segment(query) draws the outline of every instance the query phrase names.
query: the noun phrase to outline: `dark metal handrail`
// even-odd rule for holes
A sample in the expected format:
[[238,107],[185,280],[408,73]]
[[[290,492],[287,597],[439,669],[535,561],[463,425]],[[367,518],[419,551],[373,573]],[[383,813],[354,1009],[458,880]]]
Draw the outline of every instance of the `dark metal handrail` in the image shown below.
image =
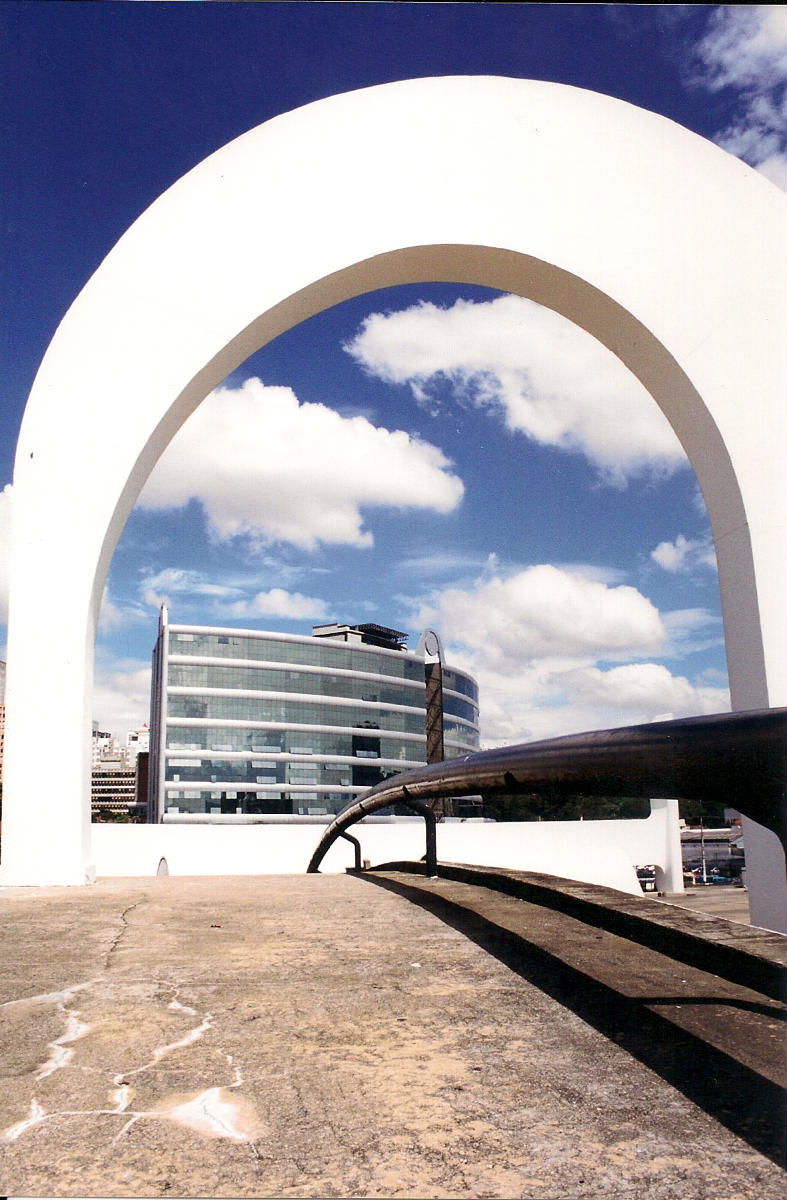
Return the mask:
[[349,826],[380,809],[399,804],[414,807],[413,800],[432,805],[437,799],[478,793],[535,792],[548,789],[552,794],[697,799],[723,802],[775,832],[785,846],[785,781],[787,773],[787,709],[781,708],[682,719],[580,734],[484,751],[402,773],[380,783],[339,814],[323,834],[307,869],[315,873],[331,845]]

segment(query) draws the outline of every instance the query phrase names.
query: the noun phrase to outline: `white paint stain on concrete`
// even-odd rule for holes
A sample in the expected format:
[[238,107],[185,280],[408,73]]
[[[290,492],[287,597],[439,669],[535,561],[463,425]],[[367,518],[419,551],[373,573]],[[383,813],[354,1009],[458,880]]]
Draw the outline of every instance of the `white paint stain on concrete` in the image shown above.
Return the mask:
[[66,989],[55,992],[43,993],[6,1001],[0,1004],[0,1008],[29,1005],[50,1003],[64,1006],[80,991],[90,987],[97,983],[104,982],[103,977],[100,976],[94,979],[75,984]]
[[69,1044],[84,1036],[90,1029],[89,1025],[79,1021],[77,1013],[70,1013],[63,1009],[67,1017],[67,1027],[65,1033],[61,1037],[50,1043],[51,1051],[50,1058],[41,1068],[35,1079],[40,1080],[48,1077],[57,1070],[66,1066],[74,1053]]
[[133,1125],[142,1117],[157,1114],[151,1114],[140,1112],[132,1115],[128,1121],[123,1126],[118,1133],[113,1139],[113,1144],[116,1144]]
[[[138,1111],[129,1108],[134,1092],[128,1077],[148,1070],[174,1051],[192,1044],[201,1038],[212,1026],[214,1014],[206,1013],[202,1021],[178,1040],[155,1048],[152,1058],[142,1066],[116,1074],[113,1079],[114,1089],[111,1094],[112,1109],[47,1112],[34,1097],[31,1101],[30,1115],[0,1133],[0,1144],[8,1144],[42,1121],[62,1115],[96,1116],[101,1115],[124,1115],[127,1119],[112,1142],[116,1142],[140,1119],[173,1120],[205,1136],[229,1138],[236,1141],[249,1141],[251,1136],[248,1113],[241,1102],[230,1100],[228,1092],[241,1086],[244,1081],[240,1068],[235,1065],[232,1054],[224,1054],[228,1068],[232,1069],[233,1081],[224,1087],[212,1087],[201,1092],[191,1099],[164,1110]],[[40,1069],[36,1079],[43,1079],[67,1065],[73,1054],[69,1044],[88,1034],[91,1026],[79,1020],[78,1012],[65,1008],[75,993],[91,983],[83,983],[59,992],[46,994],[8,1003],[55,1002],[66,1018],[66,1031],[50,1045],[51,1053],[49,1060]],[[196,1015],[196,1010],[173,999],[168,1006],[172,1010]]]
[[0,1136],[0,1141],[6,1145],[16,1140],[19,1136],[30,1128],[44,1120],[47,1115],[44,1109],[37,1102],[34,1097],[31,1102],[31,1107],[30,1116],[26,1119],[19,1122],[7,1129]]
[[114,1112],[121,1113],[127,1109],[130,1097],[130,1089],[128,1084],[124,1081],[123,1074],[115,1076],[114,1081],[116,1085],[116,1089],[112,1094],[112,1098],[115,1104]]
[[213,1017],[211,1013],[207,1013],[200,1025],[192,1029],[182,1038],[175,1042],[164,1045],[155,1049],[153,1059],[150,1065],[154,1065],[171,1052],[191,1044],[199,1039],[212,1025]]
[[190,1015],[197,1015],[196,1010],[189,1006],[183,1004],[178,1001],[177,998],[173,998],[173,999],[168,1006],[169,1009],[186,1013]]
[[[113,1112],[118,1114],[127,1112],[133,1091],[127,1079],[131,1076],[141,1074],[157,1064],[160,1060],[173,1051],[191,1044],[199,1039],[212,1026],[213,1016],[208,1012],[201,1023],[192,1029],[181,1039],[155,1048],[151,1060],[138,1067],[117,1073],[113,1079],[115,1090],[110,1094],[114,1105]],[[167,1005],[170,1010],[196,1015],[196,1010],[180,1003],[176,998]],[[116,1140],[142,1115],[146,1116],[155,1114],[139,1113],[134,1115],[117,1136]]]
[[73,1054],[69,1044],[82,1037],[89,1031],[90,1026],[80,1021],[78,1011],[67,1008],[77,993],[103,981],[101,976],[75,984],[68,988],[55,992],[43,993],[11,1000],[0,1004],[0,1008],[41,1004],[55,1004],[66,1019],[66,1030],[60,1037],[49,1043],[50,1055],[46,1062],[39,1065],[37,1081],[50,1076],[53,1072],[66,1066]]
[[214,1087],[200,1093],[190,1101],[171,1109],[167,1115],[172,1119],[200,1133],[215,1137],[224,1137],[239,1141],[247,1141],[249,1136],[238,1127],[241,1117],[240,1111],[237,1105],[225,1097],[221,1088]]
[[[172,1120],[204,1136],[228,1138],[240,1142],[248,1142],[253,1136],[252,1126],[255,1122],[247,1106],[229,1099],[226,1088],[215,1087],[204,1090],[191,1099],[164,1110],[128,1110],[128,1085],[122,1085],[114,1094],[116,1105],[115,1109],[46,1111],[34,1097],[31,1101],[30,1115],[0,1133],[0,1145],[9,1145],[31,1128],[45,1120],[62,1116],[93,1116],[124,1115],[128,1118],[113,1140],[114,1145],[141,1119]],[[242,1081],[236,1069],[236,1082],[230,1088],[238,1086]]]
[[212,1013],[207,1013],[201,1024],[191,1029],[182,1039],[154,1048],[152,1059],[138,1067],[122,1073],[115,1077],[115,1082],[118,1083],[129,1076],[139,1074],[149,1069],[159,1063],[161,1059],[178,1049],[190,1045],[203,1036],[212,1025],[213,1017]]

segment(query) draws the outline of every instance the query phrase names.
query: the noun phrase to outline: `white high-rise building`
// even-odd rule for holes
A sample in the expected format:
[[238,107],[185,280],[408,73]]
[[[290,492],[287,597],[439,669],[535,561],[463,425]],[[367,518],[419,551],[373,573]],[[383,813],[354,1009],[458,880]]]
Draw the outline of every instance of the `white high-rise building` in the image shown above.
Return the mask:
[[130,765],[134,765],[140,752],[148,752],[149,748],[149,727],[147,721],[134,730],[127,731],[125,749]]
[[[275,632],[168,624],[167,609],[162,607],[159,634],[153,657],[150,754],[150,821],[187,813],[209,819],[223,815],[278,814],[313,816],[333,813],[386,777],[427,762],[427,677],[432,678],[424,654],[408,652],[405,634],[376,624],[317,626],[309,637]],[[442,758],[463,755],[478,749],[478,688],[469,674],[442,665]]]

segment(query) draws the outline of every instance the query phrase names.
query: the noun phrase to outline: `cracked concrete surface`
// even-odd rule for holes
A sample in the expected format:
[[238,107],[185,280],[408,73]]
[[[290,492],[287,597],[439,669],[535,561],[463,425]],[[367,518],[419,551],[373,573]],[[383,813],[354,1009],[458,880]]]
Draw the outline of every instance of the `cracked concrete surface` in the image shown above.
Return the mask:
[[458,930],[402,896],[347,875],[255,878],[104,880],[89,889],[6,889],[1,892],[5,968],[0,986],[2,1057],[0,1064],[0,1182],[3,1194],[35,1196],[294,1196],[593,1198],[764,1200],[784,1196],[782,1169],[565,1005]]

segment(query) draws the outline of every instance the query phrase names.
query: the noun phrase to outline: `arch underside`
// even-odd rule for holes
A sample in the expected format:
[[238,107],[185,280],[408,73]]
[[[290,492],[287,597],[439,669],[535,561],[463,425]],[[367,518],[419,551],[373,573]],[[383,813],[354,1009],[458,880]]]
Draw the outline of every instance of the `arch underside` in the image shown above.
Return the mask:
[[[721,593],[725,625],[737,629],[738,659],[746,663],[745,680],[766,674],[759,630],[757,596],[745,508],[729,453],[718,428],[696,388],[674,357],[633,314],[588,282],[559,267],[523,253],[489,246],[436,244],[400,248],[351,265],[298,291],[249,323],[193,378],[175,401],[144,446],[112,517],[96,568],[90,611],[93,638],[108,570],[118,539],[143,486],[169,441],[208,394],[255,353],[299,323],[349,299],[384,288],[435,282],[480,286],[520,296],[551,309],[586,330],[617,356],[645,387],[666,416],[688,456],[705,499],[719,559],[724,559],[728,534],[735,535],[736,589]],[[768,703],[761,687],[744,687],[744,672],[731,663],[734,708],[755,709]],[[743,633],[747,625],[752,626],[744,641]]]

